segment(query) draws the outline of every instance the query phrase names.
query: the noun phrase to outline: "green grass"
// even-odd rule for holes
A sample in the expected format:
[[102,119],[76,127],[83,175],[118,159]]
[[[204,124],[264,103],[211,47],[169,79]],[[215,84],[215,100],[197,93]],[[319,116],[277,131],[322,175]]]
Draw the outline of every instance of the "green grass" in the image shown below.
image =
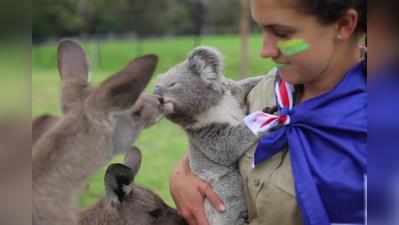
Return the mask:
[[[190,50],[194,47],[192,37],[169,39],[148,39],[140,42],[140,49],[138,43],[132,40],[104,41],[100,43],[100,60],[95,50],[97,43],[93,42],[82,42],[91,60],[91,73],[92,81],[97,83],[123,67],[128,61],[137,56],[148,53],[155,53],[161,58],[155,73],[160,74],[179,62],[184,60]],[[143,154],[143,161],[141,169],[135,182],[149,188],[162,196],[170,205],[174,205],[169,193],[168,178],[172,169],[188,147],[187,139],[183,131],[175,125],[164,120],[158,124],[142,133],[135,145],[141,149]],[[42,46],[33,48],[32,53],[32,117],[43,113],[60,114],[58,99],[59,99],[59,78],[56,67],[56,43],[49,43]],[[240,44],[238,36],[210,36],[204,38],[201,44],[216,47],[220,49],[225,58],[225,75],[233,79],[239,79],[239,52]],[[253,36],[250,40],[250,57],[249,74],[254,75],[264,74],[272,67],[271,63],[259,57],[261,42],[260,36]],[[84,207],[92,203],[104,193],[103,180],[104,168],[93,176],[81,197],[81,206]],[[157,74],[148,87],[147,91],[152,90],[154,83],[157,79]],[[114,161],[121,161],[121,156],[117,156]]]
[[0,39],[0,81],[0,103],[0,118],[4,119],[4,117],[12,117],[16,118],[29,116],[30,112],[30,97],[31,93],[30,86],[30,51],[28,53],[27,49],[31,50],[29,46],[25,45],[17,40],[8,40]]

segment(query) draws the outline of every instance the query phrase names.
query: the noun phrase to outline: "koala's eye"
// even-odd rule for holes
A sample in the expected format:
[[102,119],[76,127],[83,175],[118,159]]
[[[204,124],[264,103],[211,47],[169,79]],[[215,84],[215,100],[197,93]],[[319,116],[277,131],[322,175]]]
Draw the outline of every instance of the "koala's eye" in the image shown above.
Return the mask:
[[151,217],[155,218],[159,218],[160,217],[162,213],[162,209],[161,208],[157,208],[157,209],[151,211],[148,213],[152,216]]
[[173,82],[169,84],[168,87],[171,88],[176,86],[177,84],[177,82]]

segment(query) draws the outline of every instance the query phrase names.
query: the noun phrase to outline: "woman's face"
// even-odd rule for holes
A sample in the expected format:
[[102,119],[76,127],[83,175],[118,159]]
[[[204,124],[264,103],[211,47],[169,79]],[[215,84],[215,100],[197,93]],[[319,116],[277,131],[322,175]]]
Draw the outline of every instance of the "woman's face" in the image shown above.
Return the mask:
[[[261,56],[265,58],[272,58],[277,64],[283,64],[280,70],[281,75],[283,79],[293,84],[304,84],[318,81],[323,78],[323,74],[328,70],[331,63],[336,57],[337,38],[338,30],[336,24],[328,25],[323,25],[313,16],[306,15],[293,5],[294,0],[251,0],[251,11],[253,19],[263,28],[263,47],[261,51]],[[281,41],[293,40],[291,39],[298,39],[302,40],[309,45],[308,49],[300,53],[290,56],[283,55],[277,45]]]

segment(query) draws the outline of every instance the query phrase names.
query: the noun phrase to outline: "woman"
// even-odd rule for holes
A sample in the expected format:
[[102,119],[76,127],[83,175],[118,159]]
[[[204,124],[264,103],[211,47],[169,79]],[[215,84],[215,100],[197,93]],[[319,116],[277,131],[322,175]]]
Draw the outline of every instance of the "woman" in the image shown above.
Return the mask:
[[[367,121],[366,117],[367,95],[365,91],[365,71],[361,62],[361,53],[358,44],[366,31],[366,0],[251,0],[251,13],[253,18],[263,29],[263,47],[260,55],[264,58],[272,58],[279,66],[278,71],[274,70],[248,95],[248,102],[251,113],[275,105],[274,83],[277,78],[295,86],[295,105],[293,110],[285,110],[285,115],[291,115],[292,124],[279,128],[274,132],[261,138],[257,147],[250,149],[240,162],[240,170],[243,177],[249,214],[249,224],[276,225],[310,224],[314,225],[337,224],[364,224],[364,206],[365,144],[367,136]],[[203,199],[207,198],[220,211],[224,210],[222,203],[209,185],[192,175],[186,156],[177,167],[171,177],[170,189],[179,211],[187,220],[190,225],[208,225],[203,208]],[[299,51],[285,51],[282,46],[289,40],[299,40]],[[255,160],[256,168],[250,167]],[[281,106],[279,114],[284,115]]]
[[368,21],[368,26],[369,38],[371,44],[369,48],[370,56],[368,61],[369,81],[369,118],[370,136],[368,147],[370,150],[369,155],[372,160],[369,164],[370,178],[368,184],[368,192],[369,212],[368,224],[375,225],[390,225],[399,224],[399,217],[396,215],[399,209],[398,200],[398,190],[399,178],[398,174],[399,168],[398,164],[399,158],[398,148],[399,142],[399,120],[397,114],[399,110],[398,100],[399,96],[399,16],[397,12],[399,5],[398,1],[381,0],[370,2]]

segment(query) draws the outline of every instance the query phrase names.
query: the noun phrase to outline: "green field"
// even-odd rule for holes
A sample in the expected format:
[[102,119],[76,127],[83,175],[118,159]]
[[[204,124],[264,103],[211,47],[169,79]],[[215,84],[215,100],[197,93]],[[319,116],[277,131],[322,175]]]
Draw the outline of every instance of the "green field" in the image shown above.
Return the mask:
[[[131,59],[137,56],[148,53],[156,53],[160,59],[154,78],[146,90],[150,93],[158,75],[185,58],[193,46],[193,39],[189,37],[184,38],[162,39],[149,39],[138,42],[133,40],[103,41],[99,43],[92,41],[82,43],[91,59],[91,81],[97,83],[121,68]],[[135,145],[141,149],[143,154],[143,163],[136,182],[155,191],[170,204],[173,205],[168,186],[168,178],[172,169],[187,148],[187,139],[180,128],[163,119],[159,124],[143,132]],[[43,113],[60,114],[58,101],[59,97],[59,78],[56,67],[56,42],[32,48],[32,117]],[[233,79],[239,79],[239,54],[240,44],[238,36],[208,36],[203,39],[201,44],[219,48],[225,57],[225,75]],[[262,42],[261,37],[256,35],[250,38],[250,57],[249,74],[254,75],[264,74],[272,67],[271,63],[259,57],[260,49]],[[81,198],[81,207],[87,206],[104,194],[103,179],[104,168],[90,179],[89,184]],[[114,160],[121,161],[121,155]]]

